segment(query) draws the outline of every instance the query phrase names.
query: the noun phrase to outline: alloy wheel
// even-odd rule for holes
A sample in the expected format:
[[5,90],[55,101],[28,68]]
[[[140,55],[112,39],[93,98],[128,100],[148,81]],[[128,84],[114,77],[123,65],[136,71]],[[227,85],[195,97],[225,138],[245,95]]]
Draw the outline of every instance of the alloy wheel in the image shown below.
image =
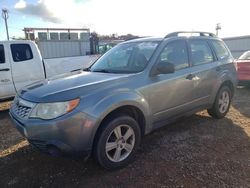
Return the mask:
[[128,125],[119,125],[112,130],[106,142],[105,148],[106,154],[109,159],[110,160],[114,162],[119,162],[125,160],[129,155],[132,151],[134,147],[135,143],[135,133],[133,129]]

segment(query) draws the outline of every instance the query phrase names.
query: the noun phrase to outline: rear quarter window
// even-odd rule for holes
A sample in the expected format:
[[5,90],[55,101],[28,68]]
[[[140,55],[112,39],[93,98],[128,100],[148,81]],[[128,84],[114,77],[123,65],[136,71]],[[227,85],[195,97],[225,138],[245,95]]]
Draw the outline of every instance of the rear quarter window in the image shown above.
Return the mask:
[[190,40],[189,42],[191,51],[191,55],[192,65],[194,66],[209,63],[214,61],[214,58],[211,50],[208,44],[205,40]]
[[16,62],[26,61],[32,59],[33,59],[33,54],[31,48],[29,44],[11,44],[11,50],[13,61]]
[[2,45],[0,45],[0,64],[1,64],[5,63],[5,59],[4,46]]
[[221,60],[230,56],[230,53],[229,52],[223,43],[224,42],[218,41],[213,40],[212,43],[214,49],[219,60]]

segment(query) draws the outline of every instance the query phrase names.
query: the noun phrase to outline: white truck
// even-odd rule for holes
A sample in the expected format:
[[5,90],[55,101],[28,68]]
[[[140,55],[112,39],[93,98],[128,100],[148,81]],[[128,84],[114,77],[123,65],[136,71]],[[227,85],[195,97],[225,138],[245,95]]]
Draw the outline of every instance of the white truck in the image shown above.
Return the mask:
[[26,40],[22,41],[0,41],[0,102],[8,100],[15,96],[17,91],[24,86],[43,79],[50,78],[56,75],[62,74],[89,67],[97,58],[98,60],[99,55],[83,56],[62,58],[48,59],[43,59],[37,46],[34,42]]

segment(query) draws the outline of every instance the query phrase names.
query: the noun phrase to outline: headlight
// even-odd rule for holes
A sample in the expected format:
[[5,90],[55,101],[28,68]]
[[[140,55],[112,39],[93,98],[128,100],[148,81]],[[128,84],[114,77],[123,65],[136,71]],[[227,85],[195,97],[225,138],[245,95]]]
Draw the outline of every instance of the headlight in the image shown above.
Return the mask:
[[47,103],[40,103],[36,105],[32,112],[30,116],[32,118],[38,118],[47,120],[56,118],[65,114],[71,111],[76,108],[80,101],[80,99],[76,99],[74,100],[73,100],[65,102]]

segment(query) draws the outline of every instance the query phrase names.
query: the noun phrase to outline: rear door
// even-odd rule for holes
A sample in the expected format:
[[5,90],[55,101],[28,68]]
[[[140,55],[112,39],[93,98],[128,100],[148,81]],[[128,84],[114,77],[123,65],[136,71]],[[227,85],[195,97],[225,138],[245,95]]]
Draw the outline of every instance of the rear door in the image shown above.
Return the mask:
[[[34,82],[42,80],[45,78],[43,65],[42,62],[40,55],[38,52],[38,50],[34,44],[32,46],[28,43],[12,43],[14,44],[10,44],[9,49],[10,47],[10,53],[12,68],[13,81],[16,88],[18,90],[25,86]],[[31,50],[34,49],[33,51]]]
[[209,100],[213,90],[213,87],[216,86],[216,82],[219,69],[217,68],[219,63],[216,59],[215,55],[212,50],[207,40],[205,39],[189,39],[188,41],[190,53],[191,62],[192,66],[191,71],[192,69],[192,74],[189,78],[193,81],[194,87],[193,95],[194,99],[194,106],[197,107],[209,104]]
[[6,50],[6,44],[1,44],[0,42],[0,99],[2,99],[14,96],[15,95],[15,91],[12,79],[11,70],[11,68],[9,60],[5,48]]

